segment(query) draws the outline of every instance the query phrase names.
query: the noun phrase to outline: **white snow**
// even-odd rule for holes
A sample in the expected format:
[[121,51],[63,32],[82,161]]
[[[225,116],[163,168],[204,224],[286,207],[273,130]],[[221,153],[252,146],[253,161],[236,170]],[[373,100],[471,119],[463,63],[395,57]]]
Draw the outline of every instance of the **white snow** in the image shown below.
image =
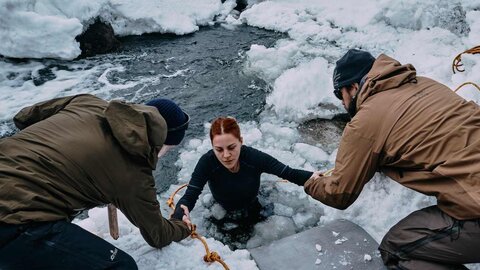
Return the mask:
[[[189,269],[193,270],[202,269],[214,269],[219,270],[224,269],[222,265],[218,263],[209,264],[203,261],[203,257],[205,254],[205,249],[202,243],[196,239],[188,238],[178,243],[174,242],[168,246],[161,249],[152,248],[145,243],[138,229],[130,223],[122,213],[118,211],[119,228],[120,236],[119,240],[114,240],[110,237],[108,227],[107,208],[95,208],[88,211],[89,218],[82,220],[76,220],[75,223],[90,232],[104,239],[132,256],[137,262],[140,269]],[[206,240],[210,250],[218,253],[227,265],[233,269],[243,269],[245,270],[258,269],[254,261],[251,260],[249,252],[245,250],[241,250],[231,251],[228,247],[217,241],[211,238],[207,238]]]
[[[465,72],[453,74],[451,68],[452,59],[464,50],[480,44],[480,2],[476,0],[417,0],[397,1],[393,0],[345,1],[296,0],[247,1],[251,8],[239,15],[232,11],[234,4],[231,0],[224,3],[214,0],[144,0],[135,2],[115,0],[79,1],[4,1],[0,1],[0,54],[11,57],[72,59],[80,53],[74,38],[96,17],[111,23],[117,35],[127,35],[153,32],[185,34],[197,31],[199,26],[212,23],[217,18],[230,29],[241,23],[286,33],[287,37],[278,41],[270,49],[254,43],[246,53],[245,72],[256,75],[269,83],[273,89],[267,98],[267,108],[258,121],[240,122],[245,143],[273,155],[291,167],[323,171],[333,166],[336,152],[302,142],[296,127],[304,120],[318,117],[329,118],[343,110],[341,103],[332,95],[331,78],[335,62],[350,48],[369,50],[374,56],[385,53],[404,63],[413,63],[419,75],[430,77],[454,89],[465,82],[480,83],[480,55],[462,55]],[[273,206],[273,215],[264,222],[257,224],[247,246],[252,247],[261,245],[333,219],[342,218],[349,219],[366,229],[377,241],[381,240],[389,228],[413,211],[436,203],[434,199],[408,189],[379,173],[366,185],[356,202],[345,211],[335,210],[312,199],[304,193],[302,188],[290,183],[277,182],[277,177],[263,174],[261,191]],[[141,78],[126,82],[109,82],[108,72],[123,72],[123,66],[108,64],[89,67],[80,64],[69,70],[53,69],[56,78],[38,86],[23,78],[28,74],[37,74],[48,66],[47,62],[31,61],[13,63],[0,58],[0,122],[9,119],[24,106],[54,97],[86,92],[108,98],[116,91],[138,84],[154,84],[159,77]],[[222,269],[220,265],[203,263],[204,250],[199,241],[187,239],[159,250],[151,248],[144,242],[136,228],[120,215],[120,240],[114,241],[109,237],[105,209],[97,208],[90,211],[88,219],[76,222],[81,226],[105,239],[133,256],[141,269]],[[219,205],[215,203],[207,185],[191,215],[201,234],[212,235],[206,239],[211,248],[219,253],[232,269],[257,269],[246,250],[232,251],[219,240],[223,240],[206,220],[211,217],[222,217],[224,213]],[[211,148],[207,132],[209,125],[205,124],[204,135],[187,141],[176,164],[180,167],[177,183],[159,197],[163,213],[166,217],[170,212],[165,203],[166,198],[181,184],[187,182],[199,157]],[[480,104],[480,91],[468,84],[457,93],[465,98]],[[180,69],[164,76],[183,76]],[[5,134],[9,128],[1,124],[0,134]],[[370,255],[364,254],[364,260],[369,262]],[[468,265],[473,269],[480,269],[478,265]],[[118,56],[128,59],[128,55]]]

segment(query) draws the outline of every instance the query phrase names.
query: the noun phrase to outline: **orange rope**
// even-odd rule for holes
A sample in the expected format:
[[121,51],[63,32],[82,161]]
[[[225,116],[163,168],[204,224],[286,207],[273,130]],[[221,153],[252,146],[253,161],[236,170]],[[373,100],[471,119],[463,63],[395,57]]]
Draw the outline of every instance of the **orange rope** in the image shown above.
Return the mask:
[[[229,270],[229,268],[225,262],[222,259],[218,253],[214,251],[210,252],[208,245],[201,235],[198,234],[196,230],[196,225],[192,224],[193,229],[190,236],[194,239],[197,239],[201,241],[206,251],[206,255],[203,258],[205,262],[210,263],[217,261],[218,262],[223,266],[225,270]],[[167,205],[173,210],[175,210],[174,197],[181,189],[185,188],[189,184],[184,184],[181,186],[173,193],[172,194],[167,201]]]
[[210,252],[208,245],[205,240],[196,231],[196,225],[193,224],[193,229],[191,235],[192,238],[200,240],[204,246],[205,250],[206,250],[206,254],[203,258],[205,262],[210,263],[217,261],[218,262],[225,268],[223,269],[229,270],[229,268],[226,264],[221,258],[219,254],[216,252]]
[[480,53],[480,46],[476,46],[461,53],[457,55],[454,59],[452,63],[452,70],[455,75],[456,71],[460,72],[464,72],[465,70],[462,68],[460,68],[464,65],[461,62],[461,56],[466,53],[471,54],[476,54]]
[[184,184],[178,188],[169,198],[167,201],[167,205],[173,210],[175,210],[174,199],[174,197],[179,191],[187,186],[188,186],[188,184]]
[[466,82],[462,84],[455,89],[454,92],[456,92],[461,88],[466,85],[470,85],[469,84],[474,86],[475,87],[480,91],[480,86],[479,86],[476,84],[472,82]]

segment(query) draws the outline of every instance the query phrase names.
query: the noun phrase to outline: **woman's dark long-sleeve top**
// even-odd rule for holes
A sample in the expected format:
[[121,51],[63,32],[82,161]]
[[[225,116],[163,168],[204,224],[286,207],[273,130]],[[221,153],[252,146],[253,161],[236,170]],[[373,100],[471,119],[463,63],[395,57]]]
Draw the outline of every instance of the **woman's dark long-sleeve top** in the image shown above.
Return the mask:
[[301,186],[310,178],[313,172],[295,169],[290,168],[271,156],[254,148],[243,145],[241,149],[239,160],[240,164],[239,172],[233,173],[223,166],[217,158],[212,150],[209,151],[200,158],[192,174],[192,177],[184,196],[178,202],[173,217],[182,220],[183,212],[180,205],[186,205],[190,211],[194,208],[195,204],[205,185],[208,181],[210,189],[214,199],[228,211],[246,208],[255,200],[258,194],[260,185],[260,177],[263,172],[273,174]]

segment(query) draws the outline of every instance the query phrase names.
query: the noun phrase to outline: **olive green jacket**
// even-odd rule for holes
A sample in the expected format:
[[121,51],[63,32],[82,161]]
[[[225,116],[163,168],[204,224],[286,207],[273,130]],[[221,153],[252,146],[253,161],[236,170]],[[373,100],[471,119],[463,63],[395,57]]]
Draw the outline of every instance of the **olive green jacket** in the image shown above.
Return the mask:
[[373,176],[375,172],[381,171],[402,185],[427,195],[435,196],[440,209],[451,216],[460,220],[480,218],[480,106],[473,102],[468,102],[440,83],[424,77],[418,77],[412,64],[404,65],[385,55],[380,55],[367,75],[366,80],[358,95],[357,104],[358,112],[344,130],[337,155],[333,174],[316,181],[310,180],[305,183],[305,191],[314,198],[335,208],[344,209],[353,203],[359,195],[363,187]]
[[94,96],[86,94],[48,100],[23,109],[14,117],[15,124],[21,131],[14,135],[0,140],[0,222],[12,224],[22,224],[41,221],[70,220],[78,211],[112,203],[138,228],[146,241],[153,247],[163,247],[173,241],[179,241],[189,235],[189,230],[183,222],[176,220],[168,220],[162,217],[156,197],[156,192],[152,170],[156,168],[157,154],[165,139],[167,127],[165,121],[154,107],[141,105],[130,105],[117,101],[107,102]]

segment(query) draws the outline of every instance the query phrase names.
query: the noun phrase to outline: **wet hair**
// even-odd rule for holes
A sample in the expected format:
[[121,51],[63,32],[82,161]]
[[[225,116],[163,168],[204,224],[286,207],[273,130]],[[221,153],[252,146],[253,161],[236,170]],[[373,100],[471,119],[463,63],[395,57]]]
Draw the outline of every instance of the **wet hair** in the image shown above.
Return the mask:
[[241,137],[240,128],[235,118],[231,117],[218,117],[212,122],[210,130],[210,138],[212,142],[215,135],[219,135],[226,134],[231,134],[238,139],[241,140]]

